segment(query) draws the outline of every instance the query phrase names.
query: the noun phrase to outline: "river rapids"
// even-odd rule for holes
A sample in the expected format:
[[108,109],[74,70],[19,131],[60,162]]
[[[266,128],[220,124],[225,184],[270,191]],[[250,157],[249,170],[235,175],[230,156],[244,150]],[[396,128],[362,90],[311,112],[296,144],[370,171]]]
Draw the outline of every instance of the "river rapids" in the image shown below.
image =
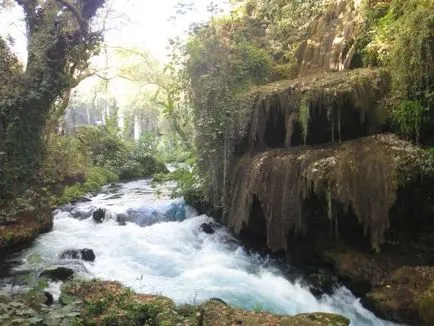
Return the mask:
[[[344,287],[337,287],[333,294],[316,298],[302,281],[288,281],[268,257],[248,252],[223,226],[215,226],[214,234],[207,234],[200,228],[203,223],[216,224],[213,219],[205,215],[198,215],[180,199],[170,199],[164,187],[162,193],[152,188],[150,180],[140,180],[105,188],[102,192],[88,201],[62,207],[54,211],[54,226],[51,232],[40,236],[34,243],[32,247],[21,252],[13,258],[19,263],[13,268],[15,272],[31,271],[54,266],[64,266],[72,268],[83,278],[100,278],[106,280],[116,280],[140,293],[158,294],[168,296],[177,303],[198,303],[213,297],[220,298],[230,304],[241,308],[266,310],[278,314],[295,314],[309,312],[332,312],[347,316],[353,326],[386,326],[395,324],[376,318],[374,314],[362,307],[360,300]],[[92,248],[96,256],[95,262],[85,262],[78,260],[59,260],[60,254],[67,249]],[[92,212],[98,208],[106,209],[106,220],[98,225],[92,218]],[[48,289],[58,295],[59,284],[53,282]],[[28,257],[41,257],[39,264]],[[118,223],[119,216],[126,223]]]

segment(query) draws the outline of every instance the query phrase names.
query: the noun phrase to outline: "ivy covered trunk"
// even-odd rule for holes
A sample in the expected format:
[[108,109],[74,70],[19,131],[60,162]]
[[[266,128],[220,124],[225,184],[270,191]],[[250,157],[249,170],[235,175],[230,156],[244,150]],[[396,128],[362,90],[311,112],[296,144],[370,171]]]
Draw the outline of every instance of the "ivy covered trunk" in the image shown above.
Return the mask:
[[16,0],[17,4],[23,8],[27,30],[28,48],[27,66],[25,70],[19,61],[9,49],[8,44],[0,38],[0,148],[0,206],[4,205],[13,198],[18,196],[34,182],[41,161],[42,151],[41,137],[47,119],[54,102],[61,93],[73,84],[75,75],[86,68],[88,59],[97,51],[100,40],[100,33],[94,33],[90,31],[88,23],[95,15],[97,10],[104,4],[104,0],[82,0],[72,3],[65,0],[52,0],[41,3],[35,0]]

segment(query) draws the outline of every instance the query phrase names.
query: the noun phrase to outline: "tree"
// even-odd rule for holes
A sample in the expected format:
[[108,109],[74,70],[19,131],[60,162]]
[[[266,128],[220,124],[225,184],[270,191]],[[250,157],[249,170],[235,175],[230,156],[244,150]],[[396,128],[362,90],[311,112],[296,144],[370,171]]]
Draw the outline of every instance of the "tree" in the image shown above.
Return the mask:
[[28,49],[27,64],[24,70],[16,58],[10,51],[5,41],[0,41],[1,60],[0,65],[0,192],[0,204],[19,193],[34,181],[35,174],[40,164],[41,150],[41,135],[51,106],[57,97],[74,82],[74,78],[88,67],[88,59],[98,51],[102,33],[92,31],[90,24],[91,20],[96,16],[98,9],[104,5],[104,0],[48,0],[44,1],[32,0],[16,0],[17,4],[21,6],[24,12],[27,31]]
[[[172,62],[162,69],[157,61],[151,57],[147,51],[139,49],[118,48],[121,60],[128,63],[122,64],[119,70],[119,76],[129,80],[135,84],[141,89],[139,97],[146,97],[145,94],[153,94],[150,99],[154,106],[162,108],[162,113],[169,123],[171,130],[177,134],[182,140],[184,147],[188,150],[192,150],[193,137],[191,115],[190,109],[185,100],[180,78],[177,71]],[[140,107],[136,103],[134,107]]]

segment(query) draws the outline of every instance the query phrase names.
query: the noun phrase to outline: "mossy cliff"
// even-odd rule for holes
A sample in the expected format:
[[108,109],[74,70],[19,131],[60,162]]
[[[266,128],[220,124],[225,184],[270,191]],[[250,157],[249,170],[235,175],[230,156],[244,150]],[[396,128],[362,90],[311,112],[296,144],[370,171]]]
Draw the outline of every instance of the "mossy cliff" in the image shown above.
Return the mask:
[[[311,220],[309,215],[309,199],[322,199],[327,209],[322,217],[325,224],[329,223],[329,230],[337,236],[345,231],[345,227],[353,224],[360,225],[361,232],[370,242],[373,249],[379,251],[390,225],[390,210],[396,202],[399,187],[403,187],[412,180],[420,180],[424,170],[429,168],[428,156],[424,151],[406,142],[400,140],[392,134],[380,134],[351,141],[319,147],[302,147],[271,150],[252,156],[248,154],[240,158],[233,168],[232,177],[232,191],[227,219],[227,223],[237,234],[252,232],[265,240],[264,245],[275,251],[288,249],[288,240],[291,236],[308,233],[310,226],[320,222]],[[340,216],[338,207],[342,208]]]
[[386,72],[367,69],[337,72],[320,72],[290,80],[285,80],[254,88],[240,97],[235,106],[230,132],[227,136],[228,143],[231,144],[230,150],[236,155],[241,154],[248,148],[249,152],[257,152],[272,148],[286,148],[306,144],[312,145],[352,139],[382,131],[387,120],[388,112],[380,105],[383,95],[387,92],[389,79]]
[[423,270],[425,275],[432,275],[432,264],[434,260],[434,224],[432,207],[434,183],[432,158],[426,150],[393,134],[396,117],[391,105],[396,99],[393,80],[394,72],[386,69],[359,68],[362,64],[360,44],[362,25],[368,19],[357,1],[334,1],[312,24],[297,54],[299,77],[253,88],[238,97],[233,105],[230,127],[225,137],[227,175],[224,180],[225,194],[222,220],[245,241],[254,247],[286,252],[293,263],[319,263],[323,266],[330,263],[336,273],[377,313],[383,317],[413,324],[432,325],[430,313],[434,308],[430,281],[418,286],[404,297],[399,289],[408,287],[404,278],[396,276]]

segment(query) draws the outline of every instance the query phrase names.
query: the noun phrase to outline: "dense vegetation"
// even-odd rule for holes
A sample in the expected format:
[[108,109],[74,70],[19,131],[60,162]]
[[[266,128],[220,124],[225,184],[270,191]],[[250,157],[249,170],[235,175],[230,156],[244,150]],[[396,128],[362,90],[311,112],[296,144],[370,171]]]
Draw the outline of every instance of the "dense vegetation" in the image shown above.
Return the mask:
[[[20,0],[15,3],[21,6],[24,12],[28,38],[28,56],[25,70],[15,56],[11,53],[5,40],[0,40],[1,58],[1,82],[0,115],[1,119],[0,134],[1,141],[0,146],[0,178],[1,182],[0,186],[1,200],[2,204],[14,197],[35,182],[36,173],[41,165],[43,143],[42,134],[51,108],[56,98],[73,83],[74,79],[79,72],[86,69],[90,57],[98,51],[98,45],[101,40],[100,34],[91,30],[90,22],[96,14],[98,9],[103,6],[104,1],[79,1],[73,5],[68,3],[64,11],[60,10],[66,5],[61,1],[48,1],[41,3],[31,0]],[[8,5],[7,1],[1,5]]]
[[[297,67],[301,60],[298,56],[299,49],[309,32],[311,22],[322,13],[328,13],[330,1],[305,1],[247,0],[239,2],[230,15],[220,16],[216,14],[217,8],[211,6],[212,17],[208,22],[192,27],[188,41],[175,45],[173,59],[181,68],[180,74],[184,80],[183,84],[193,109],[199,170],[203,181],[203,194],[214,206],[222,207],[223,194],[227,183],[227,165],[234,150],[232,142],[234,126],[240,118],[240,108],[233,104],[248,88],[275,80],[295,78],[298,74]],[[355,47],[361,66],[385,69],[391,76],[391,91],[382,105],[386,107],[390,129],[413,141],[431,145],[433,141],[430,131],[433,123],[433,59],[434,49],[433,30],[434,8],[431,1],[415,0],[394,0],[390,1],[364,0],[359,11],[361,22]]]
[[[223,194],[227,183],[227,167],[234,149],[233,138],[234,126],[243,118],[235,103],[249,88],[277,80],[296,78],[298,73],[300,47],[308,34],[312,22],[331,7],[329,1],[314,1],[245,0],[236,2],[230,14],[221,15],[217,6],[209,6],[211,20],[192,26],[187,40],[172,40],[171,61],[165,69],[160,69],[157,62],[143,49],[117,49],[116,57],[128,63],[118,69],[118,75],[132,82],[143,91],[131,100],[125,118],[128,123],[123,136],[131,140],[131,124],[137,114],[148,115],[148,119],[158,119],[158,106],[168,123],[169,131],[150,148],[141,142],[136,146],[129,140],[123,141],[114,128],[82,128],[72,135],[61,137],[55,134],[54,129],[71,97],[70,89],[92,73],[88,68],[88,59],[100,50],[101,33],[90,30],[90,22],[104,2],[79,2],[76,7],[66,7],[56,31],[51,27],[54,15],[62,8],[57,1],[49,2],[46,10],[33,11],[36,1],[18,1],[26,13],[26,21],[29,32],[29,57],[26,69],[10,50],[7,40],[0,40],[2,83],[0,104],[2,121],[1,130],[1,200],[4,205],[30,184],[53,184],[79,174],[89,175],[92,167],[108,169],[122,179],[140,177],[156,170],[147,158],[157,155],[166,160],[184,160],[196,157],[197,176],[172,176],[188,187],[199,188],[199,196],[211,202],[214,207],[222,207]],[[385,69],[391,75],[391,89],[387,100],[383,104],[387,109],[390,128],[408,139],[429,145],[434,141],[429,131],[433,121],[433,44],[432,29],[434,17],[432,5],[429,0],[393,1],[364,0],[358,10],[360,15],[359,31],[355,46],[362,66]],[[107,80],[102,80],[100,88],[107,92]],[[114,180],[113,176],[98,179],[105,182]],[[55,101],[61,95],[65,103]],[[75,187],[67,193],[79,193]],[[84,189],[96,190],[88,185]],[[57,44],[50,50],[49,44]]]

